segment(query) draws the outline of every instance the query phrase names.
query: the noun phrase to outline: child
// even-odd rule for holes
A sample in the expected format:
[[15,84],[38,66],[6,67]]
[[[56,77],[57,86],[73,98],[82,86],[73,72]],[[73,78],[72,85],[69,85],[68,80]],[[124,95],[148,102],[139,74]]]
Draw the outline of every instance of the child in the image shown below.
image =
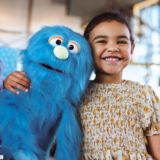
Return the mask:
[[[126,80],[123,80],[122,75],[123,69],[128,65],[135,46],[129,24],[124,14],[112,12],[106,12],[93,18],[86,28],[84,35],[92,47],[93,51],[93,57],[95,64],[95,71],[96,77],[94,81],[90,82],[78,111],[84,136],[83,138],[82,159],[87,160],[103,160],[107,159],[124,160],[152,160],[154,156],[155,160],[160,160],[160,101],[150,86],[144,85],[140,85],[139,83]],[[30,82],[25,76],[18,72],[15,72],[9,75],[5,81],[5,87],[16,94],[17,92],[12,86],[16,87],[24,91],[25,89],[21,84],[28,87],[30,86]],[[147,135],[148,145],[148,151],[147,151],[144,138]]]

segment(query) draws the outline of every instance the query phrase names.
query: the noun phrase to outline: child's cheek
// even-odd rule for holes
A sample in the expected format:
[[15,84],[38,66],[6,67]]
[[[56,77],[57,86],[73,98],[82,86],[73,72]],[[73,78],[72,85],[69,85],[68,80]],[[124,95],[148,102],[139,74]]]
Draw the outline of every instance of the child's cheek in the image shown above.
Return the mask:
[[123,49],[122,52],[123,53],[126,55],[130,55],[131,53],[129,50],[125,49]]
[[125,49],[124,49],[122,50],[121,50],[123,54],[123,56],[125,60],[125,61],[129,62],[131,57],[131,52],[129,50]]
[[127,50],[126,49],[122,49],[122,52],[126,54],[127,52]]
[[101,51],[99,48],[93,47],[95,48],[92,48],[93,55],[96,57],[100,55]]

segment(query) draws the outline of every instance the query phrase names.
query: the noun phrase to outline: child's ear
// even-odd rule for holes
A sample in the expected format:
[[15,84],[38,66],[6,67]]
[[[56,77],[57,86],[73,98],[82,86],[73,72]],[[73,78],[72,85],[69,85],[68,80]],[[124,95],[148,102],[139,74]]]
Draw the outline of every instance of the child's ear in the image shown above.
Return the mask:
[[132,45],[131,48],[131,56],[134,50],[135,46],[135,45]]

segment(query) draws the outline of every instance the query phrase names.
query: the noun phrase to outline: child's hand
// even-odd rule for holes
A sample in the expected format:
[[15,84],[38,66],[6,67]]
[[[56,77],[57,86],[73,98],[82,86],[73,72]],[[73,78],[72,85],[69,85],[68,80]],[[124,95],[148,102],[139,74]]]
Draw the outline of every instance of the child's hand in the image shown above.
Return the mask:
[[[25,72],[19,71],[19,72],[17,71],[15,72],[14,72],[7,76],[4,82],[4,88],[5,88],[12,92],[16,94],[17,94],[21,93],[13,88],[13,87],[17,88],[25,92],[28,92],[28,88],[27,90],[25,87],[29,88],[31,88],[31,82],[27,77]],[[26,86],[24,87],[22,86]]]

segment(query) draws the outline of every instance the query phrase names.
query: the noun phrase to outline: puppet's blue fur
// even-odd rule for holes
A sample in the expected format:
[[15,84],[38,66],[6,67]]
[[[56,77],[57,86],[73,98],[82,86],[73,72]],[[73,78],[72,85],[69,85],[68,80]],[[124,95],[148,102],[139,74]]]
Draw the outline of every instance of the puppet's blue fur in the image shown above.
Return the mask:
[[[21,92],[19,96],[6,90],[4,90],[0,95],[0,138],[1,144],[0,151],[0,155],[3,154],[6,160],[10,160],[13,155],[15,160],[44,160],[48,158],[50,149],[54,140],[54,136],[56,135],[57,147],[55,155],[55,160],[80,160],[81,137],[81,133],[77,118],[77,107],[88,83],[91,72],[93,68],[93,62],[90,47],[88,43],[82,36],[68,28],[63,26],[46,27],[46,26],[34,35],[30,40],[26,50],[21,51],[20,55],[22,59],[23,69],[27,74],[28,78],[31,80],[33,88],[27,93]],[[68,49],[69,57],[65,60],[58,59],[53,52],[54,47],[48,43],[49,38],[55,35],[62,37],[64,41],[61,45]],[[67,46],[69,41],[73,41],[79,43],[80,50],[78,54],[71,53]],[[60,69],[63,73],[48,69],[40,65],[42,63],[49,65],[55,69]]]

